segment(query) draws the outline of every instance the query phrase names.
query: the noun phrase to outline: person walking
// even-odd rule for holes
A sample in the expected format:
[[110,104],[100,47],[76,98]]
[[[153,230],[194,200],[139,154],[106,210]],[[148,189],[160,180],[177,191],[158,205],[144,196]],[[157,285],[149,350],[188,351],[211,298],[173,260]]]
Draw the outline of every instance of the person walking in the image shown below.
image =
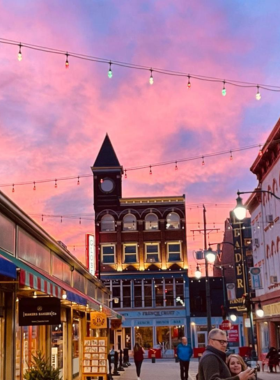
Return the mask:
[[176,356],[178,357],[180,364],[180,370],[181,380],[187,380],[188,378],[189,365],[190,359],[193,354],[193,350],[191,346],[189,344],[188,346],[187,338],[182,336],[181,343],[178,343]]
[[139,343],[136,343],[134,347],[133,353],[134,357],[134,360],[136,368],[137,380],[140,380],[140,376],[142,363],[144,358],[144,354],[145,352],[142,346],[141,347]]
[[269,367],[271,374],[273,371],[273,367],[275,367],[275,373],[276,371],[276,366],[277,366],[279,362],[278,353],[275,347],[270,347],[268,354],[266,356],[269,360]]
[[248,380],[254,373],[254,369],[248,368],[241,372],[237,375],[232,375],[226,363],[226,351],[228,342],[226,334],[224,331],[216,328],[211,330],[208,335],[208,344],[200,360],[198,370],[198,380],[218,380],[222,379],[227,380]]

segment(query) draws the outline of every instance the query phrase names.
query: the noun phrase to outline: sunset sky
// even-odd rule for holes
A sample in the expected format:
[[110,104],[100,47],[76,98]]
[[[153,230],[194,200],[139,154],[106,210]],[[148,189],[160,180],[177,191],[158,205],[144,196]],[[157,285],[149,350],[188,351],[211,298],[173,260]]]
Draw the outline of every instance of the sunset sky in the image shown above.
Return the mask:
[[[84,233],[93,232],[93,194],[92,177],[82,177],[91,174],[91,168],[107,132],[124,169],[145,165],[152,165],[152,176],[148,168],[127,172],[128,178],[123,180],[123,196],[186,195],[188,250],[191,272],[195,267],[193,251],[203,247],[203,235],[190,230],[202,228],[202,204],[207,208],[207,227],[220,229],[209,234],[209,242],[220,242],[223,236],[224,221],[235,204],[236,192],[254,189],[258,181],[249,170],[258,153],[258,147],[238,152],[219,155],[214,153],[263,144],[280,116],[280,93],[260,89],[261,100],[256,100],[257,84],[280,86],[280,26],[279,22],[280,0],[23,0],[0,0],[0,189],[34,219],[56,239],[64,242],[72,253],[84,262]],[[154,84],[149,84],[150,70],[139,70],[112,65],[113,78],[108,79],[109,60],[179,72],[187,75],[179,77],[153,72]],[[65,68],[65,56],[26,48],[23,44],[30,44],[70,53],[69,68]],[[223,79],[254,83],[251,87],[239,87],[226,84],[227,95],[222,97]],[[153,167],[153,164],[205,156],[212,153],[214,157],[199,158],[175,165]],[[74,58],[71,52],[105,59],[105,64]],[[221,83],[197,80],[194,76],[219,78]],[[76,179],[57,182],[57,189],[54,180],[70,176],[81,177],[79,186]],[[23,43],[22,60],[18,61],[19,42]],[[191,89],[187,87],[189,73],[191,77]],[[53,181],[44,183],[37,182],[48,179]],[[23,182],[32,182],[27,185],[18,185]]]

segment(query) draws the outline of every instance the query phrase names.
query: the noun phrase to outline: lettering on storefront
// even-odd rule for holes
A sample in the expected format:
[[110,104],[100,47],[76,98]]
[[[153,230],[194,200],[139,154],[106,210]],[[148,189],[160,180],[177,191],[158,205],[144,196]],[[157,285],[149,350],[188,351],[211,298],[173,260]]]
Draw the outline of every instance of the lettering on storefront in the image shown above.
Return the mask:
[[265,316],[279,315],[280,313],[280,302],[279,302],[277,303],[276,303],[268,305],[263,305],[264,315]]
[[90,326],[92,329],[101,328],[107,328],[107,317],[105,313],[99,312],[91,312],[90,315]]
[[149,312],[142,312],[142,315],[144,316],[148,316],[155,315],[153,316],[173,315],[175,314],[175,311],[153,311]]

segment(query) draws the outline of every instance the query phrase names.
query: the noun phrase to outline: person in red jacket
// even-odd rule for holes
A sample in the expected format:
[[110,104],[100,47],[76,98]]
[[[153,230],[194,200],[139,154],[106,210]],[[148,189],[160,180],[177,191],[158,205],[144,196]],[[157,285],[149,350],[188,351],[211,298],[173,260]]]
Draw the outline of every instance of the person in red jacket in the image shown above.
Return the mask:
[[144,354],[145,352],[142,346],[140,346],[137,342],[134,347],[133,353],[134,355],[134,360],[136,368],[137,380],[140,380],[141,366],[144,358]]

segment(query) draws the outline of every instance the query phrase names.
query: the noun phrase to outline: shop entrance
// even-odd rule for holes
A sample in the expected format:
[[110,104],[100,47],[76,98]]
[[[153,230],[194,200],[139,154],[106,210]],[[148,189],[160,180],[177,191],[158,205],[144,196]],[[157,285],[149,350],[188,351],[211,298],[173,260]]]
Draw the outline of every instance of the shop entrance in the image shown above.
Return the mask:
[[115,350],[120,350],[124,348],[122,336],[122,329],[120,329],[116,331],[115,340]]
[[207,344],[207,332],[198,331],[197,334],[197,347],[200,348],[205,348]]

